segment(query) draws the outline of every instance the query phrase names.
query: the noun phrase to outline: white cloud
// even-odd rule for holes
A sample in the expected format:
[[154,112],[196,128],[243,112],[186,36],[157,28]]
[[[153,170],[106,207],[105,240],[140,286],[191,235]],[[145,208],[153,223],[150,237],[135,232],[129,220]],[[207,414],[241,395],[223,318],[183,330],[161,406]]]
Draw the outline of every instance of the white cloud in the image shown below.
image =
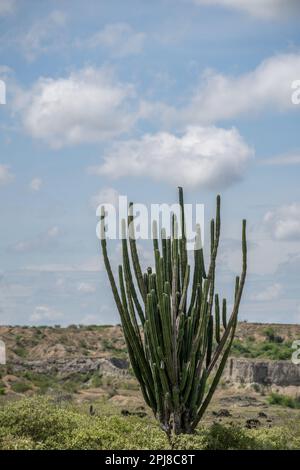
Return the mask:
[[16,5],[16,1],[14,0],[0,0],[0,16],[5,16],[5,15],[13,13],[15,10]]
[[78,292],[85,294],[91,294],[96,292],[96,288],[93,284],[85,282],[82,282],[78,284],[77,288]]
[[57,240],[61,233],[60,229],[56,226],[52,226],[54,227],[49,228],[46,232],[42,233],[35,237],[30,240],[23,240],[18,242],[10,247],[10,250],[17,253],[26,253],[35,251],[46,250],[53,247],[57,245]]
[[87,142],[97,142],[112,138],[129,130],[137,119],[137,115],[129,110],[130,100],[133,96],[133,88],[129,85],[117,82],[111,71],[107,68],[97,69],[90,67],[73,73],[69,77],[56,79],[48,78],[40,78],[27,93],[20,92],[16,98],[15,107],[21,112],[24,128],[32,137],[46,141],[53,147],[59,148],[65,145],[70,145]]
[[270,232],[273,238],[280,240],[300,240],[300,203],[293,203],[289,205],[283,205],[274,210],[267,212],[264,217],[264,222],[267,228]]
[[252,152],[235,128],[227,130],[214,127],[189,127],[181,137],[165,132],[144,135],[140,140],[131,140],[116,144],[110,153],[106,156],[102,165],[88,169],[92,173],[116,178],[124,176],[149,176],[158,181],[166,181],[172,184],[179,184],[191,186],[210,187],[224,187],[229,185],[242,177],[245,166],[252,155]]
[[278,299],[282,293],[283,289],[282,285],[278,283],[274,283],[262,291],[252,296],[252,300],[266,302]]
[[217,5],[230,8],[239,10],[254,16],[259,17],[265,19],[282,18],[283,16],[295,14],[300,12],[300,6],[298,0],[192,0],[195,4],[212,6]]
[[48,321],[54,321],[62,317],[62,313],[46,305],[35,306],[34,312],[30,315],[29,320],[33,322]]
[[10,167],[6,165],[0,164],[0,186],[4,186],[4,185],[8,184],[13,181],[14,177],[10,170]]
[[[300,251],[300,243],[295,242],[291,245],[291,241],[279,240],[271,238],[270,234],[266,232],[266,227],[261,222],[258,226],[254,226],[250,223],[247,230],[248,248],[248,274],[258,276],[268,276],[268,279],[275,275],[285,276],[289,276],[290,268],[286,270],[284,275],[283,274],[283,266],[291,260],[295,260],[298,255],[298,262],[300,259],[299,255]],[[222,238],[220,249],[220,262],[222,269],[231,273],[236,273],[240,272],[241,266],[241,239],[229,241]],[[299,271],[299,261],[294,270],[297,274]],[[239,233],[240,227],[234,225],[235,232]]]
[[292,103],[292,82],[300,76],[300,54],[281,54],[266,59],[254,70],[239,76],[228,76],[208,69],[204,74],[198,88],[194,93],[188,105],[177,114],[176,119],[185,123],[209,123],[231,118],[247,113],[256,113],[270,109],[285,110],[295,110],[299,108]]
[[113,188],[109,187],[105,187],[100,190],[94,195],[92,197],[90,201],[92,207],[96,209],[99,205],[106,204],[111,204],[115,206],[116,207],[118,207],[119,198],[119,194],[118,191]]
[[36,59],[40,55],[54,48],[62,47],[63,42],[58,32],[65,26],[66,20],[66,16],[64,12],[56,10],[50,13],[46,18],[40,19],[35,23],[33,25],[30,30],[19,39],[20,44],[27,60],[32,61]]
[[272,158],[267,159],[262,162],[262,164],[266,165],[277,166],[296,165],[300,165],[300,152],[298,153],[294,153],[282,155],[279,155]]
[[34,191],[32,192],[37,192],[41,189],[42,183],[42,179],[37,177],[32,179],[29,185],[30,190]]
[[92,48],[103,47],[109,50],[111,54],[117,57],[125,57],[131,55],[139,54],[143,48],[146,35],[142,32],[135,32],[129,24],[125,23],[115,23],[111,24],[108,24],[100,31],[96,33],[84,42],[87,46]]

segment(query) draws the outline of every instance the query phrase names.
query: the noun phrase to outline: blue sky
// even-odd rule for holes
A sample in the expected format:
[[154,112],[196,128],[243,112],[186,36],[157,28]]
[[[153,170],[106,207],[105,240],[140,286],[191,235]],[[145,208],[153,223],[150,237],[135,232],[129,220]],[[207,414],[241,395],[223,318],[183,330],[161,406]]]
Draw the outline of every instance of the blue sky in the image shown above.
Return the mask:
[[[292,103],[292,83],[300,78],[300,3],[295,0],[155,0],[69,1],[0,0],[0,78],[6,83],[6,105],[0,105],[0,324],[35,324],[114,323],[119,321],[110,293],[95,232],[96,224],[95,205],[123,194],[135,201],[144,203],[175,202],[177,185],[184,185],[187,202],[204,203],[206,221],[213,215],[215,194],[222,194],[223,233],[218,270],[220,292],[232,297],[234,277],[240,270],[240,225],[242,217],[248,220],[249,274],[239,318],[251,321],[292,323],[300,321],[300,191],[299,187],[300,147],[299,139],[300,105]],[[111,243],[114,264],[119,256],[118,243]],[[150,259],[146,246],[145,263]]]

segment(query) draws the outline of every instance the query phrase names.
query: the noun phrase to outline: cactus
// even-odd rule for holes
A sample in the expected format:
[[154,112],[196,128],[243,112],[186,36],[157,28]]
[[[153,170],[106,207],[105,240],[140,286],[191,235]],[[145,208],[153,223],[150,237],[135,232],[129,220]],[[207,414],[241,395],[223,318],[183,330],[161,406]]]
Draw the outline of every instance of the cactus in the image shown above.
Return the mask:
[[119,267],[119,290],[114,278],[107,252],[104,221],[105,213],[103,207],[101,214],[101,242],[104,261],[115,301],[119,312],[132,369],[139,383],[144,398],[167,435],[193,432],[201,419],[208,406],[220,379],[228,357],[236,329],[238,312],[246,276],[247,263],[246,220],[242,225],[242,274],[236,277],[233,307],[228,318],[226,298],[222,300],[220,309],[219,295],[215,291],[215,272],[221,225],[220,214],[220,196],[217,196],[216,209],[216,217],[211,222],[211,245],[209,269],[205,270],[203,248],[199,245],[200,229],[197,225],[195,241],[193,275],[191,280],[188,260],[184,213],[183,190],[179,188],[181,235],[178,237],[178,222],[175,215],[172,216],[172,236],[167,238],[163,228],[160,243],[157,231],[157,223],[153,222],[153,241],[155,269],[149,268],[143,274],[138,255],[134,229],[133,204],[129,204],[128,221],[122,220],[122,251],[123,263]]

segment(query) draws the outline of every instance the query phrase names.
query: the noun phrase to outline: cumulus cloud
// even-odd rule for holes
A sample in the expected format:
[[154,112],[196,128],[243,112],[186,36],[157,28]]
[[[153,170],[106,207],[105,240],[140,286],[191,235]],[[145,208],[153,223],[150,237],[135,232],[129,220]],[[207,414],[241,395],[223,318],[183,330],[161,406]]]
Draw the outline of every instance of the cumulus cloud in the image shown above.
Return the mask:
[[29,184],[29,186],[30,190],[34,192],[38,192],[41,188],[42,184],[42,179],[40,178],[33,178]]
[[64,12],[58,10],[54,10],[46,18],[40,19],[31,26],[30,30],[20,37],[19,41],[22,49],[27,60],[32,61],[42,54],[54,48],[61,47],[63,42],[59,32],[65,25],[66,21],[66,16]]
[[55,247],[57,244],[58,239],[61,233],[60,229],[56,226],[53,226],[45,232],[30,240],[23,240],[16,243],[10,247],[10,251],[17,253],[26,253],[36,251],[44,250],[48,250]]
[[10,170],[10,167],[7,165],[0,164],[0,186],[3,186],[13,181],[14,177]]
[[78,284],[77,288],[78,292],[85,294],[91,294],[96,292],[96,288],[93,284],[85,282],[82,282]]
[[300,6],[298,0],[193,0],[194,3],[200,5],[207,5],[211,6],[215,5],[238,10],[249,14],[253,16],[265,19],[282,18],[282,16],[286,16],[298,13],[300,13]]
[[230,76],[210,70],[205,71],[198,87],[193,94],[189,104],[181,110],[175,119],[190,123],[213,123],[221,120],[230,119],[246,113],[258,113],[267,109],[288,110],[295,110],[299,108],[292,103],[292,82],[300,76],[300,54],[280,54],[266,59],[254,70],[238,76]]
[[283,291],[283,289],[282,285],[278,283],[275,283],[267,287],[262,291],[252,296],[252,300],[264,302],[275,300],[279,298]]
[[30,315],[29,320],[33,322],[47,321],[51,322],[61,318],[62,317],[62,313],[52,308],[47,305],[40,305],[35,307],[34,312]]
[[237,130],[233,128],[227,130],[214,127],[189,127],[183,135],[179,136],[164,132],[160,132],[156,134],[147,134],[138,140],[130,140],[116,144],[110,153],[106,156],[102,165],[88,169],[91,173],[114,178],[126,176],[149,176],[158,181],[166,181],[172,184],[182,184],[192,186],[198,185],[211,188],[228,186],[242,177],[245,166],[252,155],[252,151],[240,135]]
[[270,232],[273,237],[278,240],[291,240],[300,241],[300,203],[293,203],[289,205],[284,205],[279,207],[274,210],[267,212],[264,217],[264,222],[267,228]]
[[146,35],[142,32],[135,32],[129,24],[125,23],[115,23],[111,24],[107,24],[104,28],[93,35],[84,42],[84,45],[94,48],[100,47],[108,49],[113,56],[118,57],[126,57],[126,56],[139,54],[143,48]]
[[0,16],[5,16],[14,12],[15,10],[16,4],[16,0],[0,0]]
[[35,138],[44,140],[52,146],[57,148],[67,145],[90,142],[99,142],[126,132],[133,126],[137,116],[131,109],[130,102],[134,94],[132,86],[118,82],[109,68],[94,69],[92,66],[73,73],[66,78],[40,78],[28,92],[19,92],[15,101],[15,108],[21,112],[23,124],[26,132]]
[[96,194],[92,196],[90,202],[91,206],[95,209],[100,205],[105,204],[111,204],[117,207],[118,205],[119,198],[119,194],[117,190],[111,187],[107,187],[100,189]]

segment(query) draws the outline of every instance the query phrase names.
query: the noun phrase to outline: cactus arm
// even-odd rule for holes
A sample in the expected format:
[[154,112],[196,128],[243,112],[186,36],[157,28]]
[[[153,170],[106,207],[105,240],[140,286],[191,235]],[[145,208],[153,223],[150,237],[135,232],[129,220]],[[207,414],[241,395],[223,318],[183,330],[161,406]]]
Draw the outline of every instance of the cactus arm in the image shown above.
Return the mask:
[[215,337],[218,344],[220,341],[220,311],[219,302],[219,298],[218,294],[215,294]]
[[221,377],[229,355],[231,347],[234,337],[237,321],[236,320],[232,329],[230,340],[226,349],[223,355],[219,366],[209,390],[198,412],[198,416],[197,417],[192,425],[192,429],[195,429],[197,425],[201,419],[209,404],[219,382]]
[[122,242],[123,262],[124,270],[126,281],[128,284],[134,304],[135,304],[141,323],[143,324],[145,320],[144,314],[138,298],[132,277],[130,264],[128,250],[126,234],[126,223],[124,219],[122,221]]
[[188,311],[188,315],[190,315],[195,302],[197,297],[197,287],[200,281],[201,283],[203,274],[201,259],[201,250],[200,246],[201,240],[200,231],[200,227],[201,226],[197,225],[196,230],[195,242],[194,257],[194,269],[193,276],[192,291],[189,310]]
[[134,223],[133,210],[133,203],[129,204],[128,227],[129,241],[132,261],[136,278],[140,293],[143,299],[145,304],[146,298],[146,285],[145,285],[141,268],[138,255],[136,243]]
[[[180,207],[181,225],[181,237],[180,250],[181,266],[181,270],[180,270],[182,282],[183,282],[186,273],[187,261],[187,249],[186,244],[187,246],[186,233],[185,219],[184,204],[183,191],[182,187],[178,187],[179,193],[179,203]],[[183,306],[184,312],[186,309],[186,304],[184,304]]]
[[107,246],[105,234],[105,227],[104,220],[105,216],[104,207],[101,207],[100,234],[101,232],[101,245],[103,258],[105,267],[107,272],[111,287],[114,299],[120,315],[122,318],[123,314],[123,307],[113,274],[108,256],[107,250]]
[[219,344],[216,349],[214,356],[208,370],[208,374],[210,373],[217,361],[220,355],[230,333],[235,324],[237,317],[240,303],[242,295],[245,282],[247,269],[247,252],[246,229],[246,220],[243,220],[242,233],[242,256],[243,260],[242,265],[242,273],[237,292],[235,292],[235,300],[233,310],[224,333]]
[[226,329],[227,327],[227,302],[225,298],[224,297],[222,304],[222,318],[223,328]]

